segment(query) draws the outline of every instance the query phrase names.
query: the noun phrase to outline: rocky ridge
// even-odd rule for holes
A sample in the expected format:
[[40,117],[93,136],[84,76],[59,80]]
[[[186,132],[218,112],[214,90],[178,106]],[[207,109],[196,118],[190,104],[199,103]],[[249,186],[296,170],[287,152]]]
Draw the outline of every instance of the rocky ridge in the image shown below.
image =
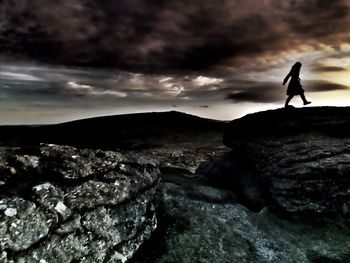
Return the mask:
[[[226,148],[216,144],[198,148],[202,143],[167,144],[139,152],[131,151],[125,153],[96,150],[77,149],[69,146],[43,145],[37,148],[3,148],[0,152],[0,238],[0,262],[127,262],[140,263],[191,262],[316,263],[346,263],[350,257],[349,194],[349,150],[350,108],[310,108],[306,109],[282,109],[254,114],[230,122],[223,137]],[[158,183],[159,170],[160,166],[162,180]]]
[[179,170],[177,175],[166,170],[162,177],[168,179],[162,181],[157,196],[157,210],[159,225],[154,238],[137,253],[132,262],[142,263],[177,262],[246,262],[261,263],[265,262],[282,263],[321,263],[328,262],[343,263],[348,262],[350,255],[350,225],[348,207],[349,203],[350,183],[349,171],[350,166],[349,145],[350,112],[348,108],[310,108],[306,109],[282,109],[254,114],[232,121],[225,131],[224,144],[232,149],[221,156],[215,156],[200,165],[195,175],[185,180]]
[[277,212],[302,216],[328,215],[350,217],[350,108],[331,108],[283,109],[252,114],[231,122],[226,129],[224,136],[224,144],[232,149],[232,150],[202,170],[216,186],[230,189],[237,193],[241,202],[254,210],[258,211],[266,206]]
[[1,148],[0,156],[0,262],[27,262],[125,262],[130,259],[141,244],[150,237],[157,224],[153,203],[153,199],[159,177],[159,171],[156,164],[153,160],[141,155],[129,154],[108,151],[79,149],[67,146],[49,145],[42,145],[37,148]]

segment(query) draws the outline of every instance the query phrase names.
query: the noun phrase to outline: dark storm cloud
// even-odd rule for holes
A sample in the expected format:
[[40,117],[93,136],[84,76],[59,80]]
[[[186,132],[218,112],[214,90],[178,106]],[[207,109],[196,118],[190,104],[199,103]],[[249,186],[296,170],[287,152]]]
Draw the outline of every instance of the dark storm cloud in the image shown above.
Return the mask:
[[323,81],[308,81],[306,82],[307,90],[313,92],[320,92],[333,91],[346,90],[350,87],[348,87],[344,85],[334,83]]
[[334,66],[327,66],[320,64],[316,64],[318,63],[311,65],[311,70],[314,72],[319,73],[336,72],[341,72],[347,70],[347,68],[340,67]]
[[[196,105],[201,108],[214,102],[224,101],[226,99],[236,102],[248,102],[267,103],[283,101],[287,89],[281,83],[262,81],[253,81],[238,79],[234,76],[223,79],[193,75],[168,75],[131,73],[120,71],[93,71],[86,69],[68,69],[60,67],[49,67],[5,65],[0,65],[0,98],[10,100],[20,100],[32,103],[52,102],[54,105],[59,104],[63,105],[69,104],[75,107],[87,103],[92,103],[98,106],[113,105],[133,105],[139,103],[151,102],[156,104],[183,105]],[[325,81],[317,81],[303,80],[302,83],[306,92],[321,92],[343,90],[347,89],[346,86]]]
[[[250,102],[265,103],[281,101],[284,98],[280,95],[275,94],[277,93],[273,93],[267,94],[269,93],[263,94],[258,93],[260,92],[252,91],[241,91],[243,92],[239,92],[232,94],[228,95],[227,98],[233,101],[238,102]],[[269,95],[274,95],[272,96]]]
[[349,23],[349,7],[348,0],[297,0],[279,1],[267,0],[263,1],[249,0],[244,1],[232,0],[220,0],[216,1],[202,0],[189,1],[185,0],[108,0],[95,1],[91,0],[59,0],[55,1],[43,0],[3,0],[0,4],[0,53],[7,55],[25,56],[47,62],[60,64],[116,67],[126,69],[150,71],[160,71],[189,69],[193,70],[206,69],[216,65],[228,65],[233,66],[237,63],[249,63],[254,57],[274,55],[280,51],[284,51],[306,44],[317,47],[321,43],[330,43],[334,44],[343,40]]
[[[251,82],[242,82],[240,86],[239,84],[234,88],[225,88],[221,91],[226,92],[226,98],[235,102],[245,102],[266,103],[279,102],[285,100],[287,85],[285,87],[278,83],[268,82],[257,83]],[[303,81],[302,83],[306,93],[309,92],[321,92],[334,91],[345,90],[349,88],[344,85],[329,82],[325,81]],[[241,88],[238,87],[241,86]]]
[[0,65],[0,97],[7,97],[9,101],[23,99],[23,101],[55,101],[65,103],[71,101],[79,101],[77,105],[87,102],[96,104],[96,106],[114,105],[122,103],[132,105],[143,102],[157,102],[172,101],[173,104],[176,99],[180,98],[180,94],[185,90],[184,83],[188,82],[186,89],[191,90],[195,84],[180,76],[148,75],[144,74],[124,72],[116,70],[110,71],[104,70],[74,69],[70,69],[59,67],[47,67],[28,65]]
[[243,88],[244,89],[228,92],[226,98],[235,102],[248,102],[267,103],[282,101],[285,96],[285,91],[279,86],[275,83],[261,83],[263,84],[255,83],[251,83],[252,86]]
[[311,69],[315,72],[339,72],[344,71],[347,69],[345,68],[333,66],[320,66],[318,67],[313,68]]

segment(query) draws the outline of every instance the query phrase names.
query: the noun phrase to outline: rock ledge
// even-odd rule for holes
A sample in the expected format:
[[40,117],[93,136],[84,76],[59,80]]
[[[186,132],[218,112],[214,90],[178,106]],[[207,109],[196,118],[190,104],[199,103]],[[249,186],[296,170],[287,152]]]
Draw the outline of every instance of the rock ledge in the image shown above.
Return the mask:
[[226,129],[224,136],[224,144],[233,150],[207,166],[204,172],[215,185],[231,189],[237,193],[240,202],[253,210],[259,210],[266,206],[276,211],[289,214],[312,215],[350,216],[350,108],[325,107],[325,108],[283,109],[252,114],[231,122]]

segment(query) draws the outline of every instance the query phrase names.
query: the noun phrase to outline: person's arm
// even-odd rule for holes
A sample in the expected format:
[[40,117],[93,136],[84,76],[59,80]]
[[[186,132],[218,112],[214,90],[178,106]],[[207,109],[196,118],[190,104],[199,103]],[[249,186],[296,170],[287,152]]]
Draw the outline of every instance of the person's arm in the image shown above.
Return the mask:
[[290,77],[291,77],[291,72],[289,72],[287,76],[285,78],[283,82],[283,85],[285,85]]

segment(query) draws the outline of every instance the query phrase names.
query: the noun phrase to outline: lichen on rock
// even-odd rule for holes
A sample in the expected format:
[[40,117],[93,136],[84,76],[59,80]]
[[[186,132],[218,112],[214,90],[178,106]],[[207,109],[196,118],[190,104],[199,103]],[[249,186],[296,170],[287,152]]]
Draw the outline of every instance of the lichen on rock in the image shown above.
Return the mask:
[[[153,199],[159,178],[159,170],[156,162],[149,158],[116,152],[84,149],[78,149],[68,146],[42,144],[38,148],[25,149],[1,148],[0,179],[4,182],[0,187],[0,262],[16,262],[20,263],[41,262],[69,262],[73,261],[88,262],[124,262],[131,257],[142,243],[149,238],[156,227],[157,222],[153,205]],[[119,255],[119,259],[114,259]]]

